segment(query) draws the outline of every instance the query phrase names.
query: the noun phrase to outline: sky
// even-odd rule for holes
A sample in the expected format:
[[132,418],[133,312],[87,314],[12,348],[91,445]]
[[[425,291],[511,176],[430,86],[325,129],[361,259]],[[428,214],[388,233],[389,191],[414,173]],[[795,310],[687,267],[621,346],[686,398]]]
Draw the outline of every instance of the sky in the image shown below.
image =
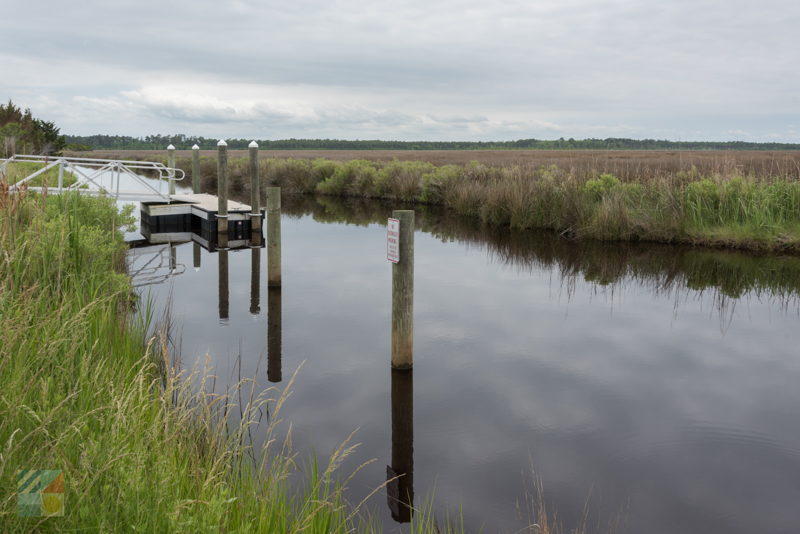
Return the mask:
[[360,2],[348,0],[296,0],[289,2],[233,0],[204,1],[102,0],[15,2],[0,0],[0,99],[31,109],[35,117],[54,121],[64,133],[75,135],[108,134],[142,136],[155,133],[266,139],[311,138],[410,140],[491,140],[628,137],[680,140],[724,140],[800,142],[800,3],[795,0],[541,0],[537,1],[407,0]]

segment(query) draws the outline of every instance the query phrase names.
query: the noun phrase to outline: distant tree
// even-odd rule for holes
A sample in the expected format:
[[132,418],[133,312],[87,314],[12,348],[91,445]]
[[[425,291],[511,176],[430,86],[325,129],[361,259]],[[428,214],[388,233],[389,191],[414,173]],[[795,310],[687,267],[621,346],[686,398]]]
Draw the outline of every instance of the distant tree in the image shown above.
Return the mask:
[[[679,142],[666,140],[614,138],[566,139],[562,138],[552,140],[524,139],[513,141],[417,141],[310,139],[256,140],[263,150],[319,150],[459,150],[504,149],[567,150],[577,149],[608,150],[800,150],[800,144],[735,142]],[[87,136],[66,136],[66,141],[71,144],[87,146],[95,149],[144,150],[163,150],[171,143],[179,149],[185,150],[196,144],[203,149],[216,149],[217,139],[178,134],[174,135],[158,135],[139,137],[99,135]],[[246,149],[250,139],[228,139],[228,148],[233,149]]]
[[3,140],[3,147],[4,157],[8,157],[18,152],[48,155],[58,154],[66,145],[65,136],[61,135],[58,127],[52,122],[34,118],[29,108],[23,111],[10,100],[6,105],[0,104],[0,136]]
[[22,128],[18,122],[8,122],[0,127],[0,136],[3,140],[3,156],[7,158],[16,153],[16,148],[17,140],[21,138],[24,133]]

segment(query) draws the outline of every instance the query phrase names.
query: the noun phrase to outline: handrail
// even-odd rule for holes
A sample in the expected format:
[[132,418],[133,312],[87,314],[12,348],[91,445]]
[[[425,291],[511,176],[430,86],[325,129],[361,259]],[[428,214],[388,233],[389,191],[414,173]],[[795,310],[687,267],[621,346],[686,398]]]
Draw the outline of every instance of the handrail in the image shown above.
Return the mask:
[[[159,174],[154,179],[158,180],[159,186],[164,182],[170,183],[181,181],[185,178],[186,174],[182,169],[169,167],[159,162],[124,160],[114,160],[74,157],[27,155],[14,155],[10,158],[0,160],[0,169],[5,169],[10,162],[19,163],[41,163],[45,165],[10,186],[10,190],[17,191],[23,185],[57,165],[59,169],[58,186],[48,190],[52,192],[70,191],[75,190],[89,194],[104,192],[116,197],[120,197],[120,179],[122,174],[129,176],[141,185],[147,191],[141,192],[142,196],[153,196],[166,200],[170,199],[169,193],[163,193],[160,186],[157,190],[149,179],[145,179],[134,171],[149,171]],[[63,186],[63,174],[66,169],[76,177],[76,182],[68,186]],[[107,187],[97,182],[106,173],[111,173],[111,186]],[[86,189],[91,184],[95,189]],[[130,192],[122,193],[127,196]]]
[[158,170],[161,179],[169,179],[173,181],[182,181],[186,175],[185,171],[179,168],[171,168],[159,162],[144,161],[136,160],[118,160],[74,157],[31,155],[14,155],[10,158],[4,159],[0,159],[3,163],[3,167],[10,162],[25,162],[32,163],[47,162],[55,160],[60,160],[70,164],[76,164],[83,167],[103,167],[113,162],[120,164],[131,169],[150,170]]

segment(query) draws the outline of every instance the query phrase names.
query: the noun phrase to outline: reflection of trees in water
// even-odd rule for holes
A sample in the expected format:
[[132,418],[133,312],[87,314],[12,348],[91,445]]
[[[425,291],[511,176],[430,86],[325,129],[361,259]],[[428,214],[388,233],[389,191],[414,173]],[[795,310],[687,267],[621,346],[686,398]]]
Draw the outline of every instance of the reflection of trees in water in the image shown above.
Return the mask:
[[[800,295],[800,258],[790,256],[756,255],[735,251],[627,242],[575,241],[544,231],[519,231],[485,225],[474,219],[460,216],[436,206],[415,206],[417,228],[444,241],[459,241],[484,248],[494,260],[524,271],[557,269],[569,297],[574,290],[576,282],[582,279],[600,289],[606,288],[613,293],[614,289],[632,283],[645,287],[658,295],[671,295],[678,306],[683,299],[710,292],[722,319],[731,316],[737,299],[750,297],[777,302],[783,310],[798,303]],[[404,208],[401,204],[328,197],[287,197],[282,211],[289,216],[311,215],[316,221],[363,225],[385,222],[392,209]]]

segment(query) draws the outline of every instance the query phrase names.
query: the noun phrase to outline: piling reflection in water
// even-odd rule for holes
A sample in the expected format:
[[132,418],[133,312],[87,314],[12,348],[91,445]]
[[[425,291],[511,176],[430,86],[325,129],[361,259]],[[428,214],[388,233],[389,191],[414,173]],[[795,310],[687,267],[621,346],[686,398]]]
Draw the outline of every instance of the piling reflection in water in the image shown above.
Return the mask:
[[250,312],[252,315],[256,315],[260,314],[260,248],[252,247],[251,250],[251,281],[250,304]]
[[268,287],[267,304],[268,305],[267,330],[268,374],[268,381],[276,383],[282,381],[282,364],[281,360],[282,340],[282,291],[280,287]]
[[410,522],[412,513],[414,492],[413,485],[413,369],[391,369],[391,381],[392,465],[387,467],[387,495],[388,505],[393,519],[400,523]]
[[228,264],[228,249],[218,249],[218,271],[219,293],[219,319],[222,324],[227,324],[229,317],[229,287]]
[[197,270],[201,268],[201,245],[195,242],[193,244],[193,267]]
[[175,271],[177,267],[177,257],[176,246],[170,242],[170,258],[169,267],[171,272]]

